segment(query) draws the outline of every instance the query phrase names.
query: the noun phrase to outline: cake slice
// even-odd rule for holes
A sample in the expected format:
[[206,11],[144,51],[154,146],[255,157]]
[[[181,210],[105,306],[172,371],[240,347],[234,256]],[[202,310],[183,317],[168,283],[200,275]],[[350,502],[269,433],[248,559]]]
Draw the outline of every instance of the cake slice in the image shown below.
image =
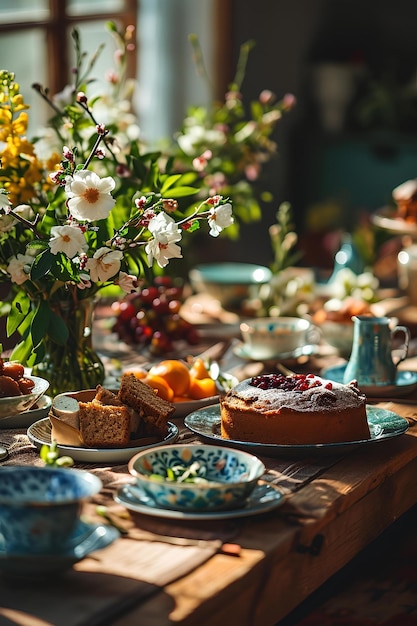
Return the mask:
[[104,405],[125,406],[128,410],[130,414],[130,431],[132,439],[146,435],[147,432],[141,419],[137,411],[133,408],[122,403],[116,394],[112,391],[107,389],[100,385],[96,386],[96,393],[94,401]]
[[95,399],[90,402],[79,402],[79,416],[80,434],[85,445],[89,447],[104,448],[112,448],[125,447],[129,444],[131,429],[131,415],[129,410],[126,406],[106,405],[101,403]]
[[107,405],[113,405],[120,406],[123,404],[118,397],[113,391],[107,389],[100,385],[97,385],[94,399],[102,404]]
[[120,388],[118,394],[118,398],[122,403],[131,407],[136,410],[141,418],[145,421],[147,425],[155,430],[165,437],[168,431],[168,427],[167,423],[170,416],[174,413],[175,409],[173,405],[156,394],[150,386],[144,383],[132,373],[125,373],[122,377]]

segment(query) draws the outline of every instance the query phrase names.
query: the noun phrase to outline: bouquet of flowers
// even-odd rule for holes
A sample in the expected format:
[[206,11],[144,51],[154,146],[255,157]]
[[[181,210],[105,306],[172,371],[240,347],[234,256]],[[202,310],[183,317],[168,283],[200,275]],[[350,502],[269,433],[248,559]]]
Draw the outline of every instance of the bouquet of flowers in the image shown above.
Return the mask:
[[[0,281],[10,284],[10,297],[7,309],[7,331],[9,335],[17,331],[23,337],[10,356],[50,378],[59,370],[74,368],[74,363],[85,362],[91,346],[81,345],[72,321],[78,320],[82,338],[88,328],[82,304],[90,300],[102,289],[114,285],[127,294],[136,291],[155,262],[162,269],[174,258],[182,258],[180,243],[183,234],[197,231],[202,220],[207,221],[210,235],[217,237],[222,229],[234,223],[230,201],[217,194],[182,210],[179,205],[181,199],[195,195],[199,188],[193,186],[194,174],[172,174],[168,167],[161,169],[157,154],[142,154],[136,141],[117,154],[111,130],[95,119],[85,93],[88,85],[75,81],[76,101],[59,110],[54,122],[58,135],[67,141],[60,154],[52,153],[46,161],[37,157],[36,144],[27,139],[28,110],[13,73],[3,70],[0,74],[0,186]],[[103,370],[97,355],[91,354],[89,367],[94,373],[93,377],[56,383],[53,391],[102,382]],[[55,357],[46,365],[52,353]]]
[[[103,368],[97,355],[92,351],[90,329],[91,303],[98,293],[111,294],[116,298],[135,291],[152,279],[152,268],[163,274],[170,260],[181,258],[190,234],[198,230],[202,221],[206,221],[211,235],[217,237],[225,227],[227,236],[238,237],[238,222],[260,219],[261,210],[254,182],[261,174],[262,166],[277,153],[271,134],[284,113],[293,107],[295,99],[290,93],[279,101],[266,89],[246,112],[241,91],[251,42],[242,46],[237,74],[226,95],[224,103],[215,103],[210,107],[191,107],[176,138],[160,151],[149,151],[140,139],[138,123],[131,104],[133,85],[125,78],[126,59],[133,49],[133,26],[121,33],[112,22],[107,25],[117,44],[115,70],[107,73],[112,92],[89,98],[90,75],[99,51],[88,62],[76,29],[73,33],[77,63],[73,71],[73,83],[52,97],[48,89],[36,83],[32,86],[51,108],[53,114],[48,127],[32,140],[27,139],[28,109],[13,73],[5,70],[0,73],[0,201],[0,282],[9,286],[9,293],[0,305],[0,315],[7,315],[7,335],[20,334],[21,340],[10,355],[49,379],[60,379],[53,390],[93,386],[103,378]],[[201,57],[196,38],[191,37],[198,64],[201,70]],[[78,377],[66,379],[62,371],[72,372],[77,366],[80,371]],[[90,372],[88,380],[83,376],[86,369]]]

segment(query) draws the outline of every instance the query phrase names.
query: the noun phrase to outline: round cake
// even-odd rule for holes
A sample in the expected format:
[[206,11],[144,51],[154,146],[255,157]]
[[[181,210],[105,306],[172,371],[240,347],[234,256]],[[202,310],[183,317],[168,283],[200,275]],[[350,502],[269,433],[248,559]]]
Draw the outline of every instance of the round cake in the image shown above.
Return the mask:
[[223,438],[239,441],[286,445],[295,445],[346,442],[366,439],[370,437],[366,411],[366,397],[360,391],[354,381],[346,385],[327,380],[313,374],[296,374],[289,376],[278,374],[266,374],[246,379],[227,392],[220,401],[221,411],[221,433]]

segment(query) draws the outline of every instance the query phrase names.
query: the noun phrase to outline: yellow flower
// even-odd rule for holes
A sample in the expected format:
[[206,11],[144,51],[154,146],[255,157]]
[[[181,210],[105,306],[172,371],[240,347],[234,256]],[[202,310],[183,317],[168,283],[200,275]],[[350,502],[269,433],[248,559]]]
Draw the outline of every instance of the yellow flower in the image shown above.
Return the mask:
[[23,135],[26,133],[28,124],[28,114],[24,112],[21,112],[19,116],[12,122],[12,133],[13,133],[17,135]]

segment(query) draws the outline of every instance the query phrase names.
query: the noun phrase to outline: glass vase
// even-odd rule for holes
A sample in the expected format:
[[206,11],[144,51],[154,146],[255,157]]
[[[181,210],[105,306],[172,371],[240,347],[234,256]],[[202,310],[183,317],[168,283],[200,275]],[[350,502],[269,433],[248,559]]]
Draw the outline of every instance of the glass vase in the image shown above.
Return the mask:
[[104,366],[100,358],[93,348],[92,343],[92,325],[94,309],[94,298],[87,298],[77,302],[75,306],[71,302],[61,301],[55,305],[55,310],[62,318],[66,324],[69,331],[68,341],[64,344],[58,344],[48,336],[44,338],[46,353],[43,361],[33,367],[32,373],[48,380],[50,384],[48,394],[54,396],[60,393],[88,389],[93,389],[99,384],[103,384],[105,373]]

